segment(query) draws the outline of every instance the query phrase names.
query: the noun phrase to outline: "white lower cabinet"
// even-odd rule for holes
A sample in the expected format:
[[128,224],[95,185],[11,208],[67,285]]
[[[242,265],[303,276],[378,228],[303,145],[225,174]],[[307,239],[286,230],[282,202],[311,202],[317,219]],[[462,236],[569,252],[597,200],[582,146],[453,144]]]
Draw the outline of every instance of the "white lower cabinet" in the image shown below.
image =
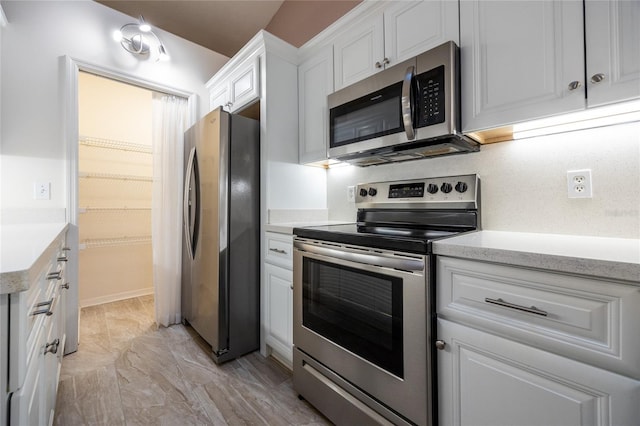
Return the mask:
[[[7,424],[11,426],[36,425],[49,425],[53,423],[59,377],[66,336],[65,331],[65,308],[68,285],[65,274],[66,264],[66,251],[62,249],[65,243],[64,235],[57,243],[51,254],[50,261],[38,271],[34,271],[36,278],[28,290],[8,295],[8,310],[0,309],[0,314],[8,315],[9,331],[7,340],[8,354],[7,389]],[[4,424],[4,417],[0,424]]]
[[471,260],[440,256],[437,260],[437,311],[438,415],[440,425],[517,425],[521,426],[546,425],[578,426],[599,425],[636,425],[640,416],[640,339],[636,329],[639,322],[640,287],[635,283]]
[[267,232],[265,236],[265,257],[262,296],[262,324],[264,345],[262,349],[265,355],[271,354],[291,368],[293,360],[293,290],[292,235]]
[[265,341],[272,351],[274,350],[286,360],[290,363],[292,362],[292,297],[293,275],[292,271],[276,266],[269,264],[265,264],[265,291],[266,299],[265,326],[266,332]]
[[623,376],[462,325],[438,319],[438,339],[445,342],[445,349],[438,351],[438,371],[439,425],[522,425],[573,425],[577,426],[596,425],[634,425],[640,418],[640,381]]

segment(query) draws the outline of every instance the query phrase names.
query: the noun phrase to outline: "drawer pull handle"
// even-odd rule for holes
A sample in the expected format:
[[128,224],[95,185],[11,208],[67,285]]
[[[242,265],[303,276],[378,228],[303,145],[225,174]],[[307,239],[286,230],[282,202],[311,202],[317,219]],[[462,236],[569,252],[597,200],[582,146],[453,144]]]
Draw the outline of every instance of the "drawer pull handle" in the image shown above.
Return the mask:
[[485,302],[488,303],[497,305],[526,312],[542,316],[548,316],[547,312],[539,309],[534,306],[528,307],[507,302],[500,298],[497,299],[485,298]]
[[39,308],[47,306],[47,308],[45,309],[40,309],[33,311],[31,315],[36,316],[34,315],[47,314],[45,315],[50,316],[54,313],[51,311],[52,304],[54,299],[53,298],[48,301],[38,303],[34,306]]
[[48,353],[56,354],[57,353],[60,342],[58,338],[51,343],[47,343],[45,349],[44,353],[45,355]]
[[63,247],[62,250],[65,251],[69,251],[72,249],[69,247]]
[[57,272],[52,272],[47,275],[47,280],[51,280],[53,279],[60,280],[62,277],[62,271],[55,271]]
[[64,289],[68,290],[69,288],[69,283],[66,283],[62,285],[59,287],[62,289]]
[[67,262],[68,260],[66,256],[62,256],[64,257],[59,257],[58,256],[57,261],[62,262]]
[[284,250],[275,248],[269,248],[269,250],[275,252],[279,254],[285,254],[286,256],[287,252],[288,251]]

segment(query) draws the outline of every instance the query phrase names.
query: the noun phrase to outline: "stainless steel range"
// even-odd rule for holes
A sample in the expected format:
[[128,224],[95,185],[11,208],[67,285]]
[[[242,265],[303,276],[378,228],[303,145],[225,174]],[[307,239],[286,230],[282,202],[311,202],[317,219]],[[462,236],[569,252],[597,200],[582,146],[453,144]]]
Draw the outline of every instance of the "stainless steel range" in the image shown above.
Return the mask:
[[431,253],[431,244],[434,240],[477,229],[478,223],[479,180],[476,174],[357,185],[357,224],[294,228],[294,386],[297,392],[337,424],[351,425],[380,424],[435,424],[435,357],[433,353],[436,338],[434,312],[435,294],[434,259]]

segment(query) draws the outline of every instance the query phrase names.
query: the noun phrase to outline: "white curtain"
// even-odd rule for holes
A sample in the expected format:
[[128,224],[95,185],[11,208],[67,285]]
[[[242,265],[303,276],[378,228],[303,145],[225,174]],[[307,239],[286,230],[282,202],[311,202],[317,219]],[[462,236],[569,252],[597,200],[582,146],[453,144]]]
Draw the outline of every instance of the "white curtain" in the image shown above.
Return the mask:
[[152,197],[152,241],[153,275],[155,294],[155,303],[156,323],[164,327],[181,322],[181,283],[182,217],[183,148],[184,144],[183,137],[188,121],[187,99],[154,92],[153,99],[153,174]]

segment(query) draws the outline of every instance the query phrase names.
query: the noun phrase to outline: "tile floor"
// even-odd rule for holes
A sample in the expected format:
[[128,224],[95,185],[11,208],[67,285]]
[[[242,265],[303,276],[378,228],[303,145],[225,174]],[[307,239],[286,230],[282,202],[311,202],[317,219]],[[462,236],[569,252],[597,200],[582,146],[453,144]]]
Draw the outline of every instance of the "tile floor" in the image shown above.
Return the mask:
[[80,350],[63,358],[54,425],[327,425],[332,424],[305,401],[300,401],[292,387],[291,373],[272,359],[266,359],[256,352],[218,366],[209,357],[202,341],[190,328],[179,325],[159,329],[155,326],[153,296],[147,296],[81,309]]

